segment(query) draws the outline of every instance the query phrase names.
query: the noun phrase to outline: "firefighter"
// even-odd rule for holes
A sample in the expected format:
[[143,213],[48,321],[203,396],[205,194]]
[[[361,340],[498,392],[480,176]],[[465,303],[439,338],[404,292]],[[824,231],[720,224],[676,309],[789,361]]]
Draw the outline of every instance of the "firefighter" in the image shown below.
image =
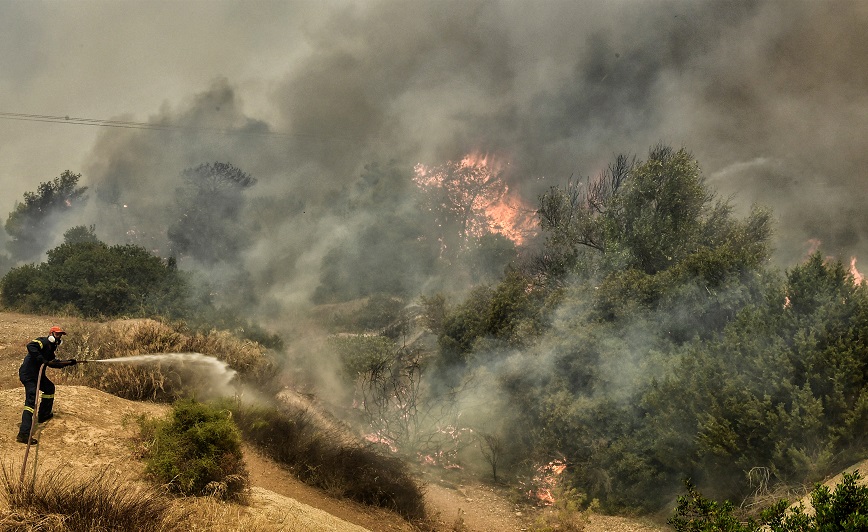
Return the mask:
[[[62,337],[66,334],[61,327],[53,326],[46,337],[38,337],[27,344],[27,353],[19,370],[19,378],[25,388],[25,403],[18,435],[16,439],[21,443],[38,444],[37,440],[30,437],[31,427],[33,420],[38,381],[39,389],[42,393],[37,418],[39,423],[45,422],[53,417],[53,408],[55,385],[45,373],[47,367],[62,368],[72,366],[78,362],[74,359],[60,360],[55,357],[55,351],[62,342]],[[40,367],[43,375],[39,378]]]

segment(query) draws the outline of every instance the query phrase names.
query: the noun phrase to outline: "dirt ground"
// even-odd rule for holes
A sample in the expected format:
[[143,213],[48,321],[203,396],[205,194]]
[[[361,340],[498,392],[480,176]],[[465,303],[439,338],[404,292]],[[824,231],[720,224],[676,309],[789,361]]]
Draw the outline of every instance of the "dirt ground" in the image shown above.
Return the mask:
[[[158,416],[165,414],[169,406],[125,400],[88,387],[64,384],[64,370],[49,370],[52,380],[57,384],[55,418],[40,427],[39,445],[30,448],[27,470],[36,462],[39,471],[49,471],[57,467],[67,467],[83,474],[107,469],[135,479],[141,478],[143,466],[134,456],[133,443],[137,428],[134,418],[139,415]],[[229,530],[329,531],[341,532],[379,531],[412,532],[417,529],[394,513],[334,498],[297,480],[288,472],[248,446],[244,451],[252,488],[250,507],[229,511],[221,507],[221,526]],[[531,530],[540,510],[517,506],[503,493],[492,487],[473,482],[442,482],[431,477],[425,483],[426,501],[436,523],[432,524],[436,531],[501,532]],[[0,451],[3,457],[3,467],[20,472],[26,447],[14,441],[24,396],[17,374],[26,343],[34,337],[45,335],[52,325],[58,324],[74,335],[74,321],[0,312],[0,427]],[[662,526],[623,518],[594,515],[586,525],[586,532],[654,532],[668,529]],[[65,358],[61,346],[58,357]]]

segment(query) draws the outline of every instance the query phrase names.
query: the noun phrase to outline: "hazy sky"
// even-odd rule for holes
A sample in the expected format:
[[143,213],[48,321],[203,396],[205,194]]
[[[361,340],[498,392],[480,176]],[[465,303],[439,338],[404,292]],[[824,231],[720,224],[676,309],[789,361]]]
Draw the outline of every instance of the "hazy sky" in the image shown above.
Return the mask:
[[[69,169],[83,174],[83,184],[117,201],[150,207],[171,200],[172,181],[181,169],[206,161],[229,161],[258,177],[260,193],[299,198],[313,206],[375,159],[437,164],[475,150],[510,161],[510,183],[532,203],[544,188],[596,173],[619,152],[643,156],[658,141],[693,151],[710,183],[743,213],[755,202],[776,210],[778,257],[785,263],[805,255],[809,239],[820,239],[828,255],[868,257],[868,220],[863,199],[868,179],[868,1],[661,1],[657,0],[531,1],[88,1],[0,1],[0,112],[169,124],[175,129],[154,131],[0,119],[0,213],[8,213],[25,192]],[[288,236],[283,246],[304,245]]]

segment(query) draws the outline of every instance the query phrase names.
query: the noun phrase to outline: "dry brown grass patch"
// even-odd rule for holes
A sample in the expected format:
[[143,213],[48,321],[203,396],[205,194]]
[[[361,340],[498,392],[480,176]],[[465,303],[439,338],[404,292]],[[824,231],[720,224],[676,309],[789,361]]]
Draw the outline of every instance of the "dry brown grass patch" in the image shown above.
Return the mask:
[[[190,333],[181,325],[173,325],[149,319],[136,319],[94,324],[80,323],[65,343],[65,355],[80,360],[101,360],[142,355],[172,353],[198,353],[221,360],[238,373],[238,384],[250,384],[261,390],[269,387],[277,372],[277,368],[265,347],[255,342],[238,338],[225,331],[212,331],[208,333]],[[115,364],[79,365],[71,381],[75,383],[93,387],[132,400],[173,401],[181,397],[206,396],[210,388],[207,376],[174,363],[166,362],[140,365]]]
[[3,530],[38,530],[71,532],[110,531],[125,531],[133,529],[144,532],[159,532],[176,529],[177,522],[170,514],[171,499],[141,484],[122,479],[117,475],[104,470],[84,478],[77,476],[77,471],[63,467],[45,471],[36,477],[21,481],[13,468],[4,465],[0,471],[0,493],[7,502],[9,510],[0,520]]

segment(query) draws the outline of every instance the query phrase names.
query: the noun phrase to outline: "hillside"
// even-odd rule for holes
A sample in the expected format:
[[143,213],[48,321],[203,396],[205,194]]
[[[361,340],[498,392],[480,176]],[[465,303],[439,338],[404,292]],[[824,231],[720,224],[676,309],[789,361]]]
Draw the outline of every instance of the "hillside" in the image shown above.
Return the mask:
[[[64,371],[49,370],[53,381],[58,385],[54,419],[40,427],[39,445],[31,448],[28,460],[28,476],[33,462],[38,462],[38,473],[64,466],[84,475],[105,469],[139,480],[144,466],[135,458],[132,446],[137,427],[133,419],[139,415],[159,416],[170,410],[167,405],[129,401],[88,387],[64,385]],[[246,447],[245,456],[251,479],[251,505],[245,506],[202,500],[199,508],[191,508],[189,500],[178,500],[179,509],[192,514],[191,530],[213,529],[216,523],[224,530],[255,530],[359,532],[365,530],[411,530],[410,526],[398,516],[384,510],[368,508],[352,502],[333,499],[297,481],[276,464]],[[24,352],[23,347],[34,336],[43,334],[54,322],[51,318],[0,312],[0,421],[7,429],[0,434],[0,448],[4,466],[18,477],[26,447],[14,440],[23,402],[23,388],[17,378],[17,370]]]
[[[61,385],[57,389],[56,417],[41,427],[38,446],[32,447],[28,459],[28,476],[34,463],[38,462],[37,474],[54,471],[57,467],[72,468],[77,474],[86,475],[106,469],[133,479],[140,478],[144,466],[133,457],[133,437],[137,428],[132,418],[141,414],[158,416],[169,410],[167,406],[127,401],[91,388]],[[315,530],[345,532],[359,532],[392,520],[396,525],[387,525],[389,530],[410,530],[398,518],[341,501],[326,501],[321,494],[315,499],[331,513],[303,503],[296,499],[311,499],[313,494],[303,485],[294,481],[275,464],[247,449],[245,455],[251,475],[251,504],[247,507],[220,503],[219,521],[226,530]],[[5,466],[18,476],[26,447],[14,441],[23,394],[22,388],[0,390],[0,420],[8,429],[0,437],[0,446]],[[213,513],[206,503],[197,512]],[[343,519],[331,514],[343,515]],[[206,521],[206,515],[198,519]]]
[[[186,521],[189,530],[254,530],[358,532],[365,530],[407,532],[415,529],[404,520],[391,512],[334,498],[297,480],[289,472],[249,447],[245,447],[245,459],[250,475],[251,490],[250,505],[244,506],[198,498],[177,499],[177,511],[190,516]],[[144,465],[135,457],[133,445],[137,429],[134,419],[139,416],[161,416],[170,410],[167,405],[125,400],[92,388],[65,384],[64,371],[49,370],[52,380],[57,384],[55,418],[40,427],[39,445],[31,448],[28,460],[28,475],[32,465],[37,462],[37,474],[70,467],[76,474],[87,475],[106,470],[140,482]],[[462,479],[446,482],[433,478],[426,478],[426,501],[434,518],[435,530],[496,531],[530,530],[539,509],[515,506],[504,493],[487,486]],[[0,312],[0,420],[7,429],[0,434],[0,452],[4,458],[3,464],[14,478],[19,475],[26,447],[14,440],[24,396],[17,374],[26,343],[35,336],[41,335],[56,322],[61,323],[74,335],[74,320]],[[618,517],[592,516],[584,529],[588,532],[652,532],[666,529],[660,526]],[[7,509],[0,505],[0,514]]]

